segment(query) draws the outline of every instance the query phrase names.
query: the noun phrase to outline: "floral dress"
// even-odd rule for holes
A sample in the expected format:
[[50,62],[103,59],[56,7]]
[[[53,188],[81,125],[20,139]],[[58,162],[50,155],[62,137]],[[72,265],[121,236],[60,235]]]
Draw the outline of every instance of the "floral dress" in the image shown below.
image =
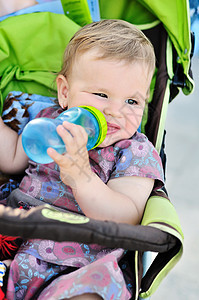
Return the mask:
[[[11,265],[8,281],[7,294],[7,299],[59,299],[70,298],[76,295],[87,293],[96,293],[106,300],[111,299],[130,299],[133,292],[132,271],[126,258],[127,251],[123,249],[111,249],[103,246],[92,244],[87,245],[82,243],[70,242],[58,242],[34,239],[25,241],[20,248]],[[123,140],[105,148],[97,148],[89,151],[89,155],[92,171],[96,173],[105,184],[111,179],[124,176],[137,176],[151,178],[155,180],[155,184],[154,188],[160,188],[163,184],[163,172],[161,160],[154,146],[150,143],[145,135],[137,132],[130,140]],[[64,185],[60,179],[58,166],[54,163],[42,165],[30,161],[29,167],[20,185],[19,190],[21,193],[25,193],[28,197],[27,203],[23,203],[18,199],[19,206],[29,207],[47,203],[59,208],[69,210],[76,213],[83,214],[71,191],[70,187]],[[50,107],[37,116],[56,118],[62,110],[57,107]]]

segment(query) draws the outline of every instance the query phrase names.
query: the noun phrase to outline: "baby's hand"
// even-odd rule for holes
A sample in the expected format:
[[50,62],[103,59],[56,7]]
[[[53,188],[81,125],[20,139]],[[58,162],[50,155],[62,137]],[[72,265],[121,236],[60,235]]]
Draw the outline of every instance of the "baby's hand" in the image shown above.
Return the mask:
[[62,180],[65,184],[70,186],[72,189],[75,188],[76,182],[80,180],[87,180],[92,173],[90,166],[88,152],[86,147],[88,138],[88,136],[85,130],[82,126],[77,125],[64,121],[63,124],[57,127],[57,131],[60,136],[64,142],[67,150],[65,154],[60,154],[55,150],[51,148],[48,148],[47,152],[50,157],[59,165],[60,169],[60,176]]

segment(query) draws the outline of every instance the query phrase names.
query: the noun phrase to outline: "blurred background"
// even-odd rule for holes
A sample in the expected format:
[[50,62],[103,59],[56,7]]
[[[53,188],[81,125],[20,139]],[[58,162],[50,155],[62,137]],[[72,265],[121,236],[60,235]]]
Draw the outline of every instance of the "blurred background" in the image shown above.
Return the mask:
[[182,227],[185,238],[184,245],[184,252],[182,258],[167,276],[160,285],[158,289],[150,300],[195,300],[199,299],[199,195],[198,191],[199,183],[199,1],[195,0],[190,2],[192,22],[192,30],[195,33],[196,41],[194,56],[192,62],[192,67],[195,83],[195,90],[191,95],[185,96],[181,93],[169,105],[166,126],[167,135],[166,133],[167,174],[166,184],[169,196],[177,211]]

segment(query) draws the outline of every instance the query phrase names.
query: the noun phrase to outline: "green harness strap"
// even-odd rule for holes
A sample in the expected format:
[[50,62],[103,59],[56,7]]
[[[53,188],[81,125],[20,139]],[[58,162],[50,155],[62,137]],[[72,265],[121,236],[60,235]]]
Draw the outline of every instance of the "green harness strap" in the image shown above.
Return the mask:
[[[179,240],[179,245],[175,249],[167,251],[169,253],[159,253],[154,261],[150,267],[148,271],[148,276],[146,273],[147,280],[145,277],[144,281],[149,281],[153,272],[156,274],[151,281],[150,284],[144,285],[148,287],[143,289],[145,290],[139,294],[142,298],[146,298],[153,294],[158,287],[160,283],[167,274],[175,265],[178,261],[182,255],[183,249],[183,240],[184,238],[181,227],[180,222],[175,209],[171,202],[167,198],[160,196],[151,196],[148,201],[145,210],[142,222],[142,225],[154,227],[173,235]],[[159,267],[160,261],[162,265],[161,268]]]

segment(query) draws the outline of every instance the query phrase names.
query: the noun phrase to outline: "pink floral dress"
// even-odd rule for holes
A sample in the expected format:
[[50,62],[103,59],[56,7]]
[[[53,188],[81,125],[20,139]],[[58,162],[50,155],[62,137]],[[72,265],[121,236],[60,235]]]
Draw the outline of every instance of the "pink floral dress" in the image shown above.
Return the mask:
[[[38,240],[34,239],[25,241],[20,248],[11,265],[8,281],[7,294],[6,296],[8,300],[15,299],[62,299],[85,293],[98,293],[104,300],[113,299],[130,299],[133,293],[132,271],[126,258],[128,251],[121,249],[111,249],[103,246],[91,244],[87,245],[82,243],[66,242],[61,243],[47,240]],[[156,179],[154,188],[158,188],[162,186],[164,180],[161,160],[153,145],[149,142],[145,135],[137,132],[131,139],[118,142],[111,146],[104,148],[97,148],[89,151],[90,163],[93,171],[106,183],[111,179],[124,176],[138,176]],[[25,208],[41,204],[47,203],[60,208],[83,214],[71,191],[70,187],[65,186],[60,179],[58,166],[54,163],[42,165],[30,161],[29,167],[20,185],[19,190],[27,195],[29,200],[25,203],[18,200],[19,205]],[[57,107],[51,107],[41,112],[38,117],[48,117],[55,118],[62,110]]]

